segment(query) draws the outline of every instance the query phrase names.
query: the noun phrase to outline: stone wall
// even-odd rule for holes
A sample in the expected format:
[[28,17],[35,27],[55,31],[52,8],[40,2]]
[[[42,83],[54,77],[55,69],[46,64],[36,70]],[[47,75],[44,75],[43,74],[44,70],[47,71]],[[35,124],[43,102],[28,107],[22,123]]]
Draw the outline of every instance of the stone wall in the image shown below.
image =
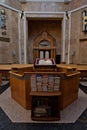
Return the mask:
[[5,11],[5,16],[6,20],[5,25],[7,27],[3,28],[0,28],[0,64],[7,64],[14,63],[18,63],[19,59],[18,52],[18,16],[17,12],[15,12],[4,7],[0,6],[0,10],[4,9]]
[[81,6],[87,5],[87,0],[72,0],[69,5],[69,10],[72,10],[80,7]]
[[0,3],[2,3],[9,6],[14,8],[18,10],[21,10],[21,2],[20,4],[19,0],[0,0]]
[[87,44],[85,44],[87,41],[87,34],[85,34],[82,30],[82,11],[85,10],[83,9],[87,10],[87,8],[84,8],[82,9],[81,9],[77,11],[71,13],[71,35],[70,44],[71,42],[70,47],[70,63],[83,64],[87,64],[87,60],[86,57],[85,59],[86,55]]
[[57,3],[59,2],[30,2],[22,4],[22,9],[25,11],[32,11],[30,12],[35,11],[36,11],[45,12],[43,11],[48,12],[46,11],[53,12],[60,12],[68,10],[68,4],[66,4],[61,2]]

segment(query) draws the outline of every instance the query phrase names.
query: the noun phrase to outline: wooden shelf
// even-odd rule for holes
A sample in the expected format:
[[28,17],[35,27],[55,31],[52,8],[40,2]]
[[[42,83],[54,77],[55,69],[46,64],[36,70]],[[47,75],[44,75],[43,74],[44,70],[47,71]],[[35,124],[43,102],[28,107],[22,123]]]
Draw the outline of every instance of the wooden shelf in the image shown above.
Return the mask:
[[40,117],[36,118],[37,117],[32,117],[32,120],[39,121],[53,121],[60,120],[60,117],[46,117],[48,118],[44,117]]
[[60,96],[61,94],[61,92],[59,91],[57,92],[30,92],[30,95],[33,96]]
[[61,95],[60,91],[59,93],[50,93],[49,95],[48,91],[46,94],[45,92],[43,93],[44,92],[40,93],[36,92],[36,93],[31,92],[31,101],[32,99],[31,104],[32,107],[31,112],[31,118],[32,120],[41,121],[49,121],[56,120],[60,120],[60,116],[59,101],[59,96]]

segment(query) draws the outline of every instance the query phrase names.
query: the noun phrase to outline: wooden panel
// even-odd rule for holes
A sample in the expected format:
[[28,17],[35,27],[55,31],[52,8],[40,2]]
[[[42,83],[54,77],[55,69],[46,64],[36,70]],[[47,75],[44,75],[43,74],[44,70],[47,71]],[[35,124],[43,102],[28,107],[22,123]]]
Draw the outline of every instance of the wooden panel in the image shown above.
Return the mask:
[[31,95],[36,96],[50,96],[48,97],[53,96],[60,96],[61,94],[61,92],[59,91],[57,92],[31,92],[30,95],[33,96]]
[[2,79],[2,74],[0,72],[0,85],[1,87]]
[[23,106],[24,108],[29,109],[31,108],[30,101],[31,100],[29,95],[30,91],[30,85],[29,87],[30,83],[29,85],[29,80],[21,80],[15,77],[11,77],[10,81],[11,89],[11,94],[12,98],[16,100],[19,104]]
[[68,78],[62,79],[61,82],[60,87],[62,95],[60,97],[60,109],[63,109],[69,105],[78,98],[78,94],[79,82],[79,76],[80,75],[76,74],[75,75]]
[[12,82],[11,87],[11,92],[12,98],[13,98],[17,101],[22,105],[25,107],[26,106],[26,102],[24,101],[26,101],[25,88],[25,81],[24,80],[20,80],[16,78],[13,77],[11,80],[11,84]]

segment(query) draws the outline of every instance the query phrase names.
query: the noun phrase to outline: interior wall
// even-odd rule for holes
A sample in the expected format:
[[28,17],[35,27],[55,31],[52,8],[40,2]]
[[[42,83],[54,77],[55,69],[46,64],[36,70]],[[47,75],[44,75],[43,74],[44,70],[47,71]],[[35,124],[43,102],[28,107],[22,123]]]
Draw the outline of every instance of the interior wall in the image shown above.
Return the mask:
[[87,41],[80,41],[79,46],[79,53],[80,51],[79,56],[79,63],[82,64],[87,64],[87,56],[86,58],[87,54]]
[[5,11],[5,16],[6,20],[5,25],[7,27],[3,28],[0,28],[0,64],[8,64],[15,63],[19,63],[19,57],[18,42],[18,13],[14,11],[8,9],[4,7],[0,6],[0,9],[4,9]]
[[69,6],[69,4],[66,4],[62,2],[58,2],[52,1],[51,2],[43,1],[44,0],[36,2],[32,0],[32,3],[31,1],[29,2],[23,3],[22,5],[22,9],[25,11],[29,11],[34,12],[32,11],[36,12],[38,11],[41,12],[60,12],[67,11]]
[[0,0],[0,3],[3,3],[4,4],[12,7],[19,10],[22,10],[21,6],[21,2],[20,4],[19,0]]
[[27,60],[28,58],[28,63],[33,63],[33,52],[34,40],[39,34],[45,30],[56,39],[56,54],[61,54],[61,21],[59,20],[46,20],[42,19],[44,20],[38,19],[40,20],[28,20],[28,47],[27,48],[28,56]]
[[78,8],[82,6],[87,5],[87,0],[72,0],[69,5],[69,10],[72,10]]
[[81,64],[87,64],[87,61],[85,57],[86,55],[87,49],[87,45],[84,43],[87,43],[87,33],[84,33],[82,30],[82,19],[83,21],[82,16],[82,12],[83,10],[87,10],[87,8],[82,8],[84,9],[81,9],[72,13],[71,16],[72,16],[71,23],[71,32],[70,47],[70,63]]

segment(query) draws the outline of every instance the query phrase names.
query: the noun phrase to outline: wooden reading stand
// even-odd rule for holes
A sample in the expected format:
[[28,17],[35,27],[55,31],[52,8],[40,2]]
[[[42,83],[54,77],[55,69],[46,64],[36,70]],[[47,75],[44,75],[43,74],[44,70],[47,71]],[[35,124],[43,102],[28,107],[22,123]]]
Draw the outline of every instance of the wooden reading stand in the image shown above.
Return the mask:
[[[34,120],[59,120],[61,116],[60,115],[60,110],[62,110],[65,108],[78,98],[79,79],[80,74],[81,73],[76,70],[78,69],[71,69],[74,67],[58,67],[56,64],[56,67],[48,66],[46,69],[45,66],[41,67],[37,67],[34,65],[31,66],[30,65],[27,69],[23,67],[17,67],[17,66],[13,68],[12,69],[10,73],[10,77],[11,95],[14,100],[15,100],[26,109],[30,109],[31,111],[31,118]],[[32,75],[36,76],[41,75],[41,77],[45,76],[45,75],[49,77],[50,75],[53,76],[53,80],[55,77],[59,77],[60,79],[59,86],[58,84],[59,89],[56,91],[53,90],[53,88],[50,92],[48,89],[43,90],[39,89],[39,91],[32,91],[31,77]],[[50,102],[55,102],[55,107],[52,105],[48,105],[52,103]],[[37,87],[34,83],[34,87],[36,87],[37,89]],[[22,73],[19,72],[22,71]],[[40,79],[43,80],[43,79],[44,78]],[[16,68],[16,72],[15,70]],[[33,81],[35,81],[34,79]],[[54,112],[55,110],[55,114]]]

